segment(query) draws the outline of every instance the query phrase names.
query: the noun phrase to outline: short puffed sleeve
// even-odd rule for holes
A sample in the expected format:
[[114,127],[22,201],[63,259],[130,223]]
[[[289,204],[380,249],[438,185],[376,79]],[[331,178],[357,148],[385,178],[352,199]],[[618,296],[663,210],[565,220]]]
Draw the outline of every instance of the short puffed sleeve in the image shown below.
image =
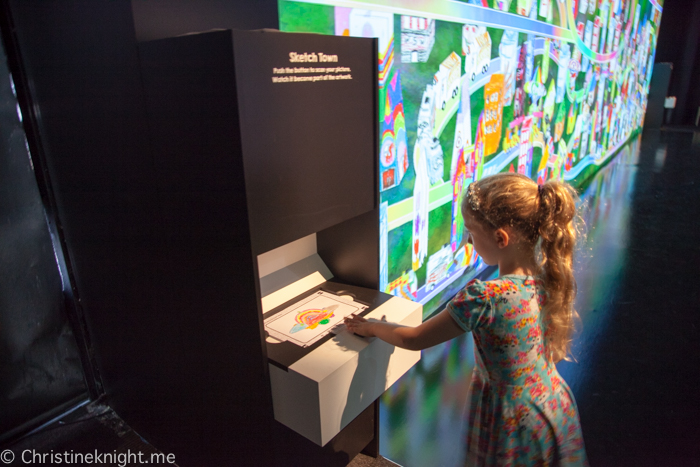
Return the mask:
[[467,284],[447,305],[446,307],[450,314],[460,327],[468,332],[473,330],[487,323],[491,310],[491,302],[488,297],[486,284],[482,281],[474,279]]

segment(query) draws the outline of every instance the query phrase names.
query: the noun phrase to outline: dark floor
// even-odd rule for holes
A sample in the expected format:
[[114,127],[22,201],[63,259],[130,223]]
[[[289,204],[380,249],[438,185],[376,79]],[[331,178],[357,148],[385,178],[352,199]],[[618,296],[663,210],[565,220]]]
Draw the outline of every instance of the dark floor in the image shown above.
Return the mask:
[[[2,457],[0,460],[9,465],[41,465],[64,464],[81,465],[98,464],[114,466],[126,466],[139,465],[138,456],[148,464],[175,466],[164,457],[168,453],[163,453],[144,440],[135,432],[108,406],[96,401],[74,411],[17,441],[2,446],[3,456],[9,450],[12,454],[8,457]],[[100,453],[99,463],[75,456],[76,452],[84,455],[90,453]],[[52,456],[60,453],[60,457]]]
[[627,240],[620,244],[621,266],[618,276],[601,291],[594,309],[580,309],[582,313],[594,313],[605,317],[596,332],[583,333],[586,338],[578,345],[592,350],[582,355],[577,366],[580,380],[576,393],[589,459],[592,466],[700,466],[700,402],[698,398],[700,385],[700,281],[697,276],[700,265],[700,138],[697,133],[663,131],[643,134],[637,165],[628,167],[633,174],[634,183],[628,199],[615,200],[629,203],[629,223],[619,235]]
[[[157,449],[136,433],[108,406],[97,401],[84,406],[41,429],[14,442],[1,446],[0,465],[8,464],[12,466],[29,465],[50,465],[54,464],[91,465],[97,464],[121,467],[143,465],[162,465],[177,467],[177,460],[174,454],[165,453]],[[402,467],[381,456],[375,458],[359,453],[347,467]],[[74,453],[87,454],[95,452],[101,455],[99,463],[88,459],[84,462]],[[234,459],[232,465],[239,465]],[[5,454],[8,450],[13,454]]]

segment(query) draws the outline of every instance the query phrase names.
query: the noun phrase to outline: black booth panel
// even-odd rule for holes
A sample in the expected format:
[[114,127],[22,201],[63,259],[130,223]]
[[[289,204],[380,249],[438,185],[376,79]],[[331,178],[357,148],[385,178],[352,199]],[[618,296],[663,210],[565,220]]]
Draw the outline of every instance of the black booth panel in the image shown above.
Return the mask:
[[[271,83],[272,70],[268,63],[256,63],[268,54],[269,44],[288,46],[298,40],[324,39],[324,36],[271,33],[222,31],[140,43],[140,52],[150,134],[155,160],[157,181],[169,268],[180,268],[173,258],[181,257],[183,264],[190,266],[192,283],[179,285],[201,291],[201,306],[184,302],[186,297],[177,291],[173,291],[171,324],[161,326],[181,344],[174,330],[177,322],[184,336],[191,330],[198,334],[196,345],[188,346],[190,356],[183,355],[169,343],[161,347],[193,377],[190,382],[178,378],[179,390],[189,394],[203,413],[206,425],[221,430],[216,436],[230,436],[229,443],[218,447],[216,453],[238,451],[241,455],[278,456],[278,461],[302,455],[312,465],[343,465],[350,460],[350,453],[338,453],[333,446],[356,452],[373,437],[371,412],[354,426],[361,436],[350,430],[338,436],[333,445],[318,450],[296,434],[272,422],[269,382],[258,370],[267,364],[259,309],[255,255],[336,223],[355,218],[358,213],[375,218],[376,108],[375,40],[353,39],[367,54],[357,54],[357,61],[366,61],[355,73],[368,75],[356,83],[367,102],[353,102],[353,107],[363,109],[363,126],[357,131],[328,129],[338,141],[351,133],[360,155],[348,161],[317,151],[310,151],[318,162],[313,164],[306,150],[319,125],[336,125],[338,121],[327,117],[334,108],[322,107],[318,113],[326,119],[319,124],[316,113],[282,111],[284,118],[267,118],[260,127],[261,114],[269,117],[274,100],[264,92],[270,88],[253,79],[263,73]],[[353,190],[335,190],[347,198],[339,215],[333,212],[339,202],[329,193],[328,180],[314,180],[327,171],[334,188],[350,183]],[[316,89],[287,87],[273,93],[286,105]],[[231,421],[225,428],[210,412],[215,407]],[[276,440],[272,448],[263,423],[273,423]],[[183,426],[202,427],[202,421],[194,418]],[[163,450],[172,442],[166,439],[154,439]],[[258,231],[251,224],[255,220],[268,222]],[[295,174],[293,165],[304,166],[308,173]],[[196,371],[190,371],[189,362],[201,361]],[[315,205],[311,218],[305,217],[310,203]],[[377,229],[377,220],[359,224]],[[219,400],[211,394],[215,391],[230,400]],[[273,142],[279,151],[264,152]],[[316,190],[305,190],[311,179]],[[209,395],[200,404],[197,394]],[[299,131],[290,135],[286,124]],[[344,43],[347,38],[329,38]],[[199,316],[202,322],[195,322],[191,316]],[[195,337],[188,337],[188,343],[195,343]],[[280,204],[287,211],[280,215]],[[186,257],[195,252],[199,258]],[[330,145],[337,150],[337,140]],[[174,396],[161,394],[160,399]]]
[[[377,89],[376,66],[376,40],[308,34],[284,34],[273,32],[233,32],[239,88],[242,140],[254,251],[259,254],[373,210],[377,202],[376,167],[376,95]],[[291,62],[290,53],[321,53],[338,56],[338,62]],[[273,82],[273,77],[305,78],[324,75],[337,76],[351,75],[352,79],[309,82]],[[310,69],[343,67],[349,70],[336,73],[318,72],[303,73],[273,72],[273,69]]]
[[262,447],[268,442],[272,411],[267,365],[263,347],[255,264],[250,241],[244,175],[241,157],[231,31],[225,31],[142,43],[139,47],[155,170],[153,174],[160,220],[156,230],[163,244],[164,255],[158,275],[156,290],[162,292],[156,316],[152,318],[151,362],[146,364],[154,372],[146,380],[153,392],[150,406],[143,398],[139,403],[142,414],[128,408],[152,434],[150,439],[162,450],[173,449],[187,466],[233,459],[247,463],[262,462],[271,454]]
[[18,103],[11,89],[11,81],[3,46],[0,54],[0,376],[0,442],[16,436],[55,416],[77,400],[85,400],[88,396],[78,349],[68,316],[62,281],[47,220],[17,107]]

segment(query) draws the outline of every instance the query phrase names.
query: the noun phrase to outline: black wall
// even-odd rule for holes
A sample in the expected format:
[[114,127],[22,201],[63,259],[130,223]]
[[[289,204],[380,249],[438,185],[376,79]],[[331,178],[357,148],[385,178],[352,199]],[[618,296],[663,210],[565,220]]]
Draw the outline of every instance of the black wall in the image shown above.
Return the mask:
[[654,68],[652,77],[649,88],[647,108],[644,124],[644,129],[659,129],[664,125],[666,116],[665,111],[665,99],[669,94],[670,80],[673,73],[673,67],[671,63],[663,62],[656,62]]
[[69,313],[73,308],[69,289],[65,289],[57,260],[60,256],[60,245],[54,245],[46,212],[32,162],[26,146],[25,132],[21,123],[4,49],[0,48],[0,443],[22,434],[88,397],[88,390],[83,375],[80,353],[72,328]]
[[664,3],[655,62],[673,62],[673,70],[668,96],[677,96],[677,106],[673,113],[671,123],[679,125],[690,125],[694,123],[700,102],[700,2],[695,0],[666,0]]
[[133,11],[136,35],[137,41],[144,41],[177,36],[189,33],[207,31],[213,29],[260,29],[267,28],[278,29],[278,22],[277,0],[131,0]]
[[[66,2],[52,1],[8,1],[9,11],[14,28],[13,40],[24,71],[32,112],[27,117],[36,123],[37,132],[34,144],[41,156],[52,185],[57,217],[66,246],[73,283],[95,345],[92,349],[105,375],[105,388],[108,394],[119,394],[120,370],[141,357],[129,352],[131,335],[111,331],[113,324],[123,319],[123,309],[149,307],[149,290],[156,278],[124,273],[128,265],[150,262],[158,253],[158,246],[149,241],[148,233],[138,229],[134,219],[154,217],[152,205],[137,202],[136,194],[154,190],[145,175],[152,165],[146,131],[138,59],[130,5],[127,1],[91,1]],[[142,296],[139,302],[124,301],[123,296]]]
[[[177,379],[148,379],[148,365],[158,365],[159,360],[145,360],[136,344],[153,338],[165,317],[148,314],[164,305],[162,298],[151,292],[159,287],[159,271],[168,266],[169,245],[149,228],[168,218],[157,206],[160,187],[153,176],[157,164],[149,142],[132,5],[129,0],[3,0],[3,22],[12,26],[5,38],[25,78],[18,85],[27,98],[26,119],[36,131],[28,138],[34,154],[51,183],[58,231],[64,242],[70,277],[79,303],[78,317],[84,312],[84,321],[75,324],[77,328],[87,326],[92,343],[88,350],[95,356],[110,404],[128,420],[142,408],[129,403],[126,390],[136,388],[144,394],[145,403],[158,400],[166,386],[177,383]],[[179,2],[182,8],[197,7],[202,16],[184,14],[181,9],[176,15],[195,21],[183,29],[157,29],[162,34],[187,32],[194,28],[209,29],[222,26],[247,26],[237,21],[243,18],[258,18],[250,27],[276,27],[276,1],[273,10],[259,2],[236,2],[237,8],[215,11],[210,17],[205,14],[215,2]],[[61,332],[54,345],[71,336],[69,330],[62,330],[61,309],[54,302],[53,321],[46,322]],[[86,392],[84,386],[76,385],[67,369],[68,396]],[[48,278],[47,291],[62,299],[57,275]],[[195,425],[208,422],[183,413],[183,431],[191,420],[194,436],[199,441]],[[148,14],[138,7],[140,31],[149,31]],[[193,282],[179,284],[182,288],[196,287],[197,264],[192,266]],[[36,251],[52,253],[45,237]],[[65,401],[65,397],[44,400],[50,405]],[[135,367],[145,369],[142,375],[124,370]],[[245,5],[260,5],[257,16]],[[141,2],[141,7],[155,6],[164,2]],[[203,362],[202,372],[217,362]],[[25,418],[36,411],[34,407],[21,414]],[[192,396],[183,386],[182,397]],[[67,356],[55,354],[56,361]],[[212,389],[222,389],[212,381]],[[218,2],[221,7],[232,2]],[[16,351],[11,358],[21,358]],[[177,377],[177,368],[170,369]],[[3,369],[3,384],[7,374]],[[19,423],[14,417],[9,423]]]

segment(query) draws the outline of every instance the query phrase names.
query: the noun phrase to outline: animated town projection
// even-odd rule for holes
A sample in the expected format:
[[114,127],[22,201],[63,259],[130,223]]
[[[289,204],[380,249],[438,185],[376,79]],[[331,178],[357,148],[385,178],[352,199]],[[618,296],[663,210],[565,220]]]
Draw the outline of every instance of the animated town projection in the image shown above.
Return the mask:
[[578,186],[596,172],[643,124],[662,8],[657,0],[472,0],[461,2],[426,0],[410,3],[411,15],[391,12],[402,2],[387,0],[362,1],[363,9],[336,6],[340,1],[325,0],[297,2],[279,0],[281,30],[378,38],[380,149],[380,289],[423,303],[426,317],[447,300],[484,266],[464,240],[459,198],[470,182],[503,171],[522,173],[541,183],[551,179],[561,179]]

